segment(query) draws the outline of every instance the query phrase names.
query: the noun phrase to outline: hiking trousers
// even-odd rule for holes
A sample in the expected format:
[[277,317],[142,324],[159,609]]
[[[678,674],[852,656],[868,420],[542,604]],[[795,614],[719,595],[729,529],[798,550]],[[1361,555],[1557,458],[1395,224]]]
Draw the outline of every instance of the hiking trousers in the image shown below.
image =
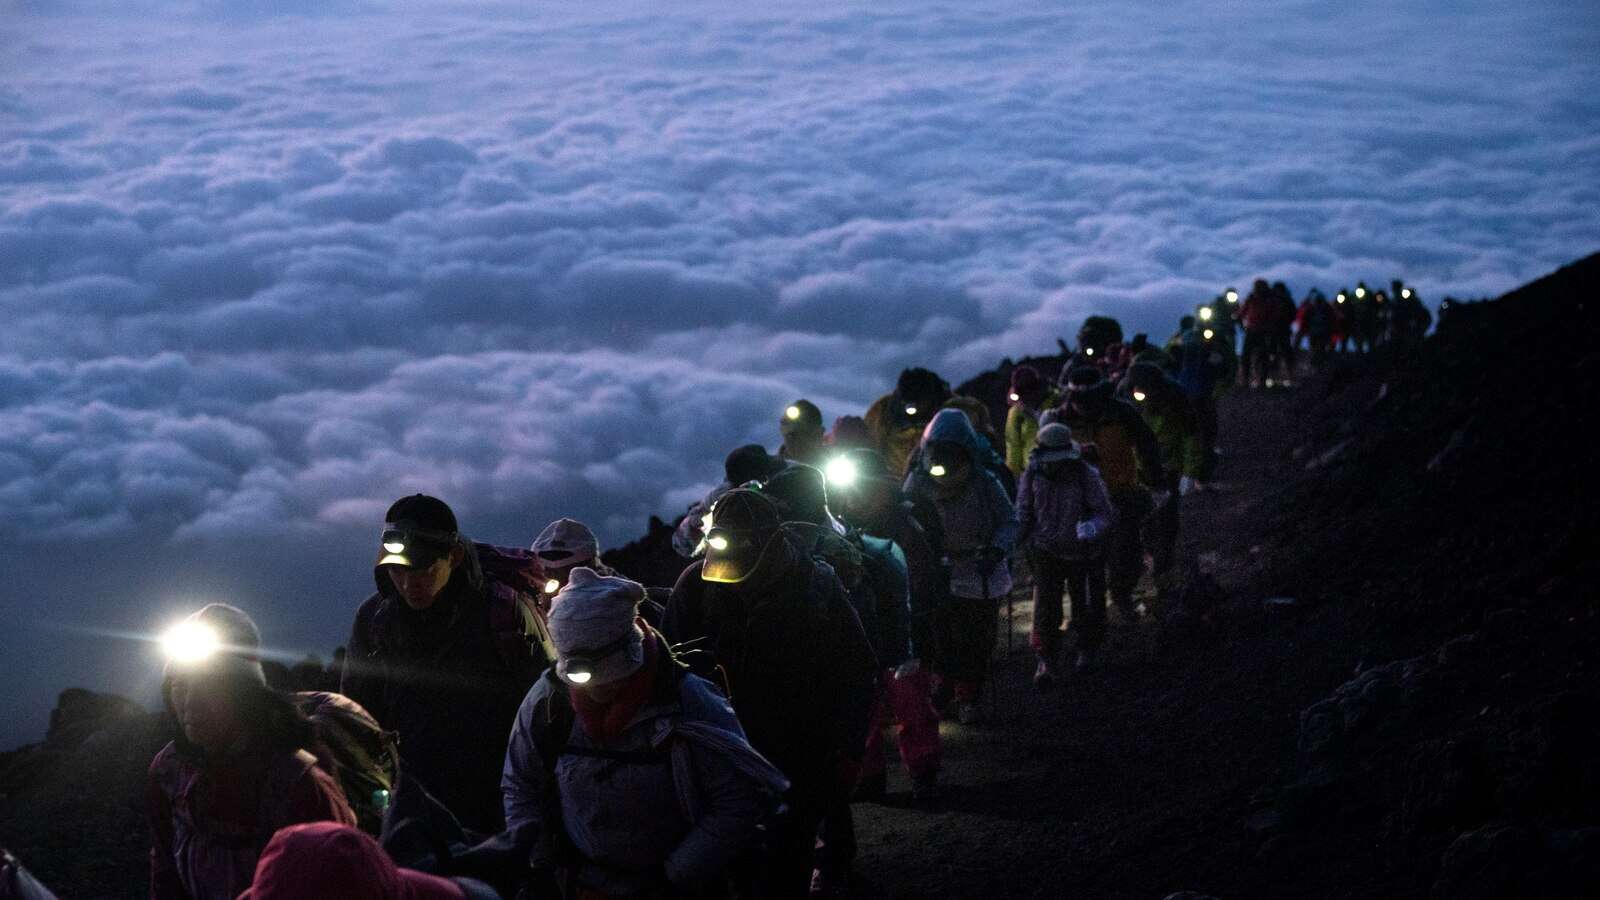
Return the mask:
[[1113,491],[1111,498],[1116,514],[1116,521],[1107,540],[1106,573],[1106,584],[1109,588],[1112,601],[1122,610],[1132,609],[1134,591],[1144,570],[1144,550],[1142,538],[1142,524],[1151,511],[1152,503],[1149,492],[1142,487],[1132,486]]
[[870,724],[861,771],[863,777],[881,774],[887,767],[883,733],[886,717],[892,712],[895,724],[900,756],[909,774],[914,778],[941,769],[942,753],[938,729],[939,717],[931,701],[931,677],[925,668],[917,673],[896,679],[892,670],[885,670],[879,681],[878,692]]
[[1030,638],[1031,647],[1041,659],[1055,663],[1060,652],[1064,592],[1070,598],[1071,622],[1079,650],[1096,651],[1103,641],[1106,621],[1106,572],[1103,560],[1067,560],[1042,552],[1033,556],[1035,576],[1033,629]]
[[941,675],[952,684],[955,699],[959,702],[975,702],[987,680],[991,656],[997,637],[997,609],[1001,598],[969,598],[951,595],[935,618],[939,628],[943,670]]

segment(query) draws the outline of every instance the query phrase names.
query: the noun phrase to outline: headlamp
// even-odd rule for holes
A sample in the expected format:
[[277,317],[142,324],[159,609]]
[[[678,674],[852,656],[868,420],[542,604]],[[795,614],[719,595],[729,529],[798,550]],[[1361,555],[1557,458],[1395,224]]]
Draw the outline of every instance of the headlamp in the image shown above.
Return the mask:
[[720,535],[708,537],[706,543],[710,549],[720,552],[726,551],[730,545],[727,538]]
[[1017,392],[1011,392],[1008,396],[1010,401],[1014,403],[1016,402],[1020,402],[1021,398]]
[[905,408],[905,414],[908,416],[916,416],[918,412],[918,407],[911,405],[907,405]]
[[797,420],[801,417],[801,411],[799,407],[794,405],[792,405],[786,408],[785,414],[786,418],[792,421]]
[[1366,292],[1364,288],[1357,288],[1355,291],[1355,296],[1359,299],[1364,298]]
[[581,685],[591,682],[595,670],[604,659],[626,648],[635,636],[631,629],[621,637],[599,648],[576,650],[561,655],[559,672],[565,680],[572,684]]
[[1213,338],[1215,334],[1213,330],[1208,328],[1203,331],[1203,335],[1204,339],[1209,340]]
[[947,473],[947,469],[942,465],[937,465],[937,464],[930,467],[928,471],[931,476],[937,478],[943,478]]
[[1404,288],[1401,292],[1401,297],[1404,299],[1409,299],[1412,293],[1409,288]]
[[395,554],[400,554],[404,552],[406,544],[401,541],[385,541],[382,546],[386,553]]
[[1346,295],[1343,293],[1339,293],[1336,298],[1336,303],[1342,304],[1346,302]]
[[562,587],[561,583],[557,579],[551,578],[544,583],[543,589],[545,594],[552,595],[556,594]]
[[1094,354],[1094,347],[1089,347],[1085,349],[1085,355],[1092,357]]
[[199,622],[185,621],[172,626],[161,637],[161,646],[166,656],[175,663],[186,664],[200,663],[211,657],[223,647],[215,630]]
[[1199,311],[1199,315],[1202,320],[1209,321],[1213,316],[1213,311],[1211,307],[1201,307]]
[[846,456],[837,456],[830,460],[825,466],[825,475],[828,483],[842,488],[848,488],[856,482],[859,474],[856,464]]
[[1229,289],[1226,293],[1226,299],[1228,303],[1236,303],[1238,300],[1238,295],[1237,291]]
[[1133,390],[1133,398],[1138,402],[1144,402],[1146,398],[1146,394],[1140,390]]

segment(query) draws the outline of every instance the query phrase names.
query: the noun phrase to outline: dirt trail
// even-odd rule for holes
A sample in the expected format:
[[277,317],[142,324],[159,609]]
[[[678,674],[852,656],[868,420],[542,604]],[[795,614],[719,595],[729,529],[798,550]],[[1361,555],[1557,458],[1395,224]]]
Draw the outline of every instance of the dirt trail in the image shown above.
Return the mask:
[[[1281,679],[1278,667],[1298,665],[1289,647],[1261,654],[1254,674],[1238,677],[1240,660],[1211,657],[1261,649],[1234,640],[1157,659],[1153,624],[1122,622],[1113,609],[1103,667],[1042,695],[1031,687],[1033,659],[1026,642],[1032,604],[1020,593],[1015,604],[1013,654],[999,664],[994,703],[985,722],[972,728],[944,722],[944,797],[933,810],[910,809],[903,772],[892,772],[890,805],[859,804],[861,896],[891,897],[1160,897],[1179,890],[1220,890],[1219,879],[1237,888],[1246,858],[1218,859],[1216,829],[1237,829],[1249,813],[1249,792],[1270,780],[1296,735],[1295,712],[1341,678],[1332,665]],[[1221,491],[1184,497],[1182,543],[1184,559],[1205,553],[1208,566],[1231,591],[1245,583],[1252,568],[1250,513],[1287,472],[1304,386],[1286,390],[1237,392],[1222,402]]]

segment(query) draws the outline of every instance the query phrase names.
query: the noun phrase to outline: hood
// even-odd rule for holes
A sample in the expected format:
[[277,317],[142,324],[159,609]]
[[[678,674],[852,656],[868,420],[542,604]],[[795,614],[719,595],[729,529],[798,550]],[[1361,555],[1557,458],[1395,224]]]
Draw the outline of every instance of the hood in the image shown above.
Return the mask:
[[931,443],[946,442],[956,444],[966,449],[976,466],[981,466],[993,451],[974,428],[967,414],[957,409],[941,409],[924,429],[920,444],[921,450],[926,451]]

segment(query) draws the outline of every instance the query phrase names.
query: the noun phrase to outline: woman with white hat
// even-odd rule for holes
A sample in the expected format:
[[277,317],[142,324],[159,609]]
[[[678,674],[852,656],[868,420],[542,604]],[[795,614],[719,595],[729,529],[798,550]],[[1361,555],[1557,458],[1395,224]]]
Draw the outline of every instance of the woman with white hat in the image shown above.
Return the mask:
[[1041,691],[1051,687],[1055,679],[1055,664],[1060,650],[1063,591],[1070,595],[1071,619],[1078,644],[1077,669],[1092,667],[1105,631],[1106,591],[1103,538],[1110,532],[1115,516],[1104,480],[1097,469],[1084,459],[1068,425],[1052,422],[1039,430],[1030,460],[1018,484],[1018,544],[1029,553],[1035,577],[1032,645],[1039,659],[1033,682]]

